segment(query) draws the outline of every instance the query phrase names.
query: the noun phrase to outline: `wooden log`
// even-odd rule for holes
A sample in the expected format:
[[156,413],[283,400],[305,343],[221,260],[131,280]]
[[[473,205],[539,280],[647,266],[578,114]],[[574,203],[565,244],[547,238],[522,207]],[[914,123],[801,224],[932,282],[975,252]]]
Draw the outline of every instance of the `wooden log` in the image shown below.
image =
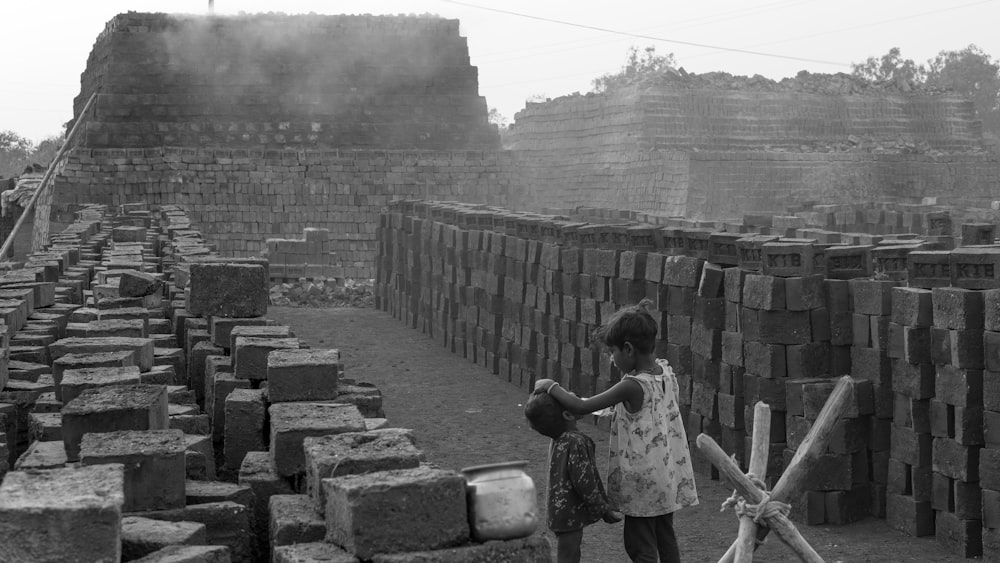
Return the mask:
[[[704,434],[700,434],[697,438],[696,442],[699,449],[705,456],[749,503],[758,504],[764,497],[764,493],[758,489],[725,453],[712,438]],[[777,515],[764,517],[768,527],[776,532],[781,540],[805,563],[824,563],[822,559],[805,540],[787,517],[781,513]]]
[[[766,474],[770,432],[770,410],[767,404],[758,401],[754,409],[754,417],[751,453],[748,468],[748,473],[752,474],[762,481],[766,480]],[[737,539],[721,559],[719,563],[751,563],[757,546],[756,541],[758,533],[758,527],[751,517],[743,516],[739,520],[739,530]]]

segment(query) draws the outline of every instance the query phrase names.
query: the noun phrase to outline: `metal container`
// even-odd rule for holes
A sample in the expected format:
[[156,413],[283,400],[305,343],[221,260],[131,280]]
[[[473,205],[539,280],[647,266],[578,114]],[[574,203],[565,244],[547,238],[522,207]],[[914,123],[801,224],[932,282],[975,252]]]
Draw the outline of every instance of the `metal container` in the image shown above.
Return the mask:
[[470,526],[474,538],[478,541],[515,539],[531,535],[536,529],[538,522],[537,500],[535,487],[532,479],[523,471],[528,461],[513,461],[509,462],[475,466],[462,469],[467,482],[467,492]]

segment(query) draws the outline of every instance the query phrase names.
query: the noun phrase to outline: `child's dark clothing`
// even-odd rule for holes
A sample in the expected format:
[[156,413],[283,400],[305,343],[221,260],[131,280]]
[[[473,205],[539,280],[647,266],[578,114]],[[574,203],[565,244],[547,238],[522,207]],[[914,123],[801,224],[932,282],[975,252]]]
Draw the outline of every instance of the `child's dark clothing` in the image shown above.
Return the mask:
[[592,439],[581,432],[573,430],[565,432],[551,442],[549,454],[550,462],[547,507],[549,529],[556,533],[580,530],[586,526],[600,520],[608,508],[608,499],[596,465],[595,454],[595,445]]

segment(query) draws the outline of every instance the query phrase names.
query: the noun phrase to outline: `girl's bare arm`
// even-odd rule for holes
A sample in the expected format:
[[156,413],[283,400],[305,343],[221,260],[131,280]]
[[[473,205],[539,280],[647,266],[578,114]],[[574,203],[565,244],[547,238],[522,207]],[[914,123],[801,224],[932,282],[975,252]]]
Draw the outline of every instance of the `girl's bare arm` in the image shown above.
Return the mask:
[[592,397],[586,398],[579,397],[563,388],[552,380],[543,379],[536,382],[535,391],[547,390],[565,409],[574,414],[589,414],[620,403],[625,403],[626,408],[631,412],[637,411],[643,400],[643,392],[641,386],[637,383],[627,379],[623,379],[607,390]]

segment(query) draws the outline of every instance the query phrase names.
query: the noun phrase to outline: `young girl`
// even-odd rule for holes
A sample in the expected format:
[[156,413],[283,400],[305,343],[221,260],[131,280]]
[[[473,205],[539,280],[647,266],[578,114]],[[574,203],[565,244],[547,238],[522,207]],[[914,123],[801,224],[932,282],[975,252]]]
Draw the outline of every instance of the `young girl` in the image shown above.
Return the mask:
[[674,563],[680,561],[678,544],[673,529],[673,513],[683,507],[696,505],[698,501],[686,435],[679,411],[679,393],[677,381],[667,361],[655,357],[654,349],[658,324],[645,308],[648,300],[639,305],[627,307],[616,312],[595,334],[595,339],[609,348],[614,363],[623,374],[621,381],[602,393],[590,398],[581,398],[563,388],[553,380],[543,379],[536,382],[535,391],[546,391],[571,413],[586,414],[614,406],[610,437],[610,452],[607,490],[611,506],[625,514],[624,543],[626,552],[634,563]]

